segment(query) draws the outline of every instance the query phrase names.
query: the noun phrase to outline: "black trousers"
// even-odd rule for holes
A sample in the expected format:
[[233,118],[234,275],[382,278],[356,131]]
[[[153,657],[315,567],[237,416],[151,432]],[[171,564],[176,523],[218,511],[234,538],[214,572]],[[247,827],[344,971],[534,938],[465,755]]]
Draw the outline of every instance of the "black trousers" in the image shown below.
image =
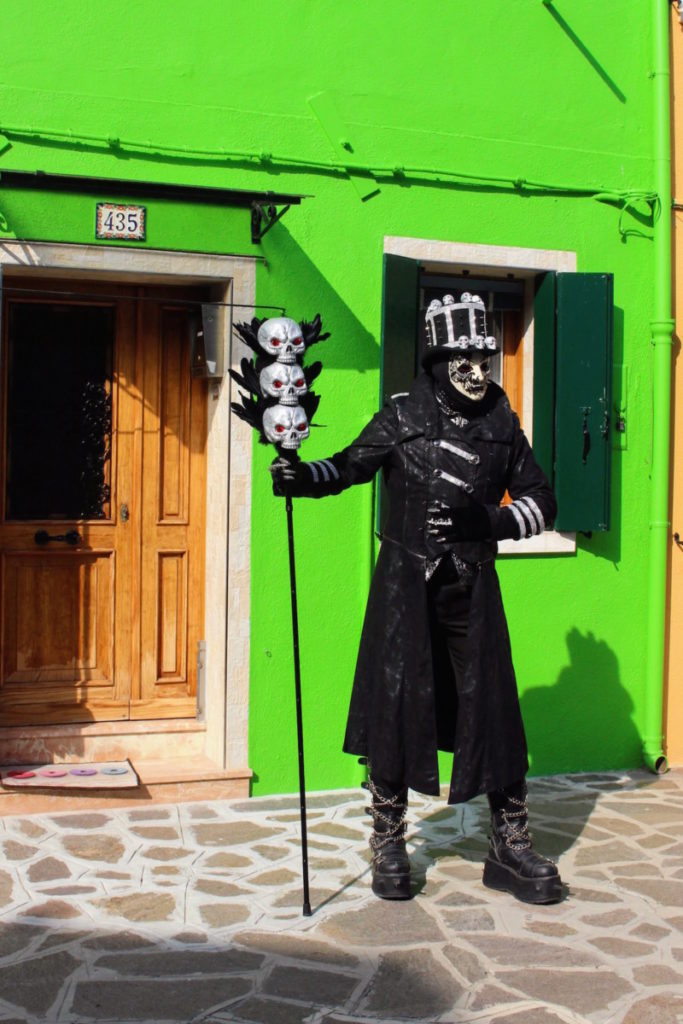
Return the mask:
[[432,633],[440,646],[445,646],[453,669],[457,691],[465,664],[472,586],[460,577],[450,558],[446,556],[442,560],[428,584],[428,595],[429,613]]
[[[467,658],[468,627],[472,592],[472,586],[459,575],[451,559],[446,555],[428,583],[428,603],[431,629],[435,644],[446,650],[452,667],[455,681],[456,694],[459,690]],[[494,809],[504,804],[509,794],[523,798],[526,792],[524,778],[503,790],[489,794],[489,801]],[[373,781],[386,794],[401,792],[404,784],[378,778],[373,774]]]
[[[437,644],[446,649],[452,666],[457,692],[465,665],[467,653],[466,648],[472,587],[460,578],[450,558],[446,555],[440,563],[427,585],[430,623],[433,637]],[[403,783],[381,779],[371,772],[374,783],[385,793],[397,793],[403,789]]]

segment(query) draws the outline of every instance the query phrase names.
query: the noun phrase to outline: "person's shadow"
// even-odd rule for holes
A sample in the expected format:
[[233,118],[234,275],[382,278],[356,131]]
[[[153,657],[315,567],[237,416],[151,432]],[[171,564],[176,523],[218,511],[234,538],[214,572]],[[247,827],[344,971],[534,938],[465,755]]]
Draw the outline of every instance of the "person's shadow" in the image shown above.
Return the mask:
[[554,685],[534,687],[524,693],[520,701],[526,730],[531,759],[531,772],[535,775],[554,773],[616,770],[641,764],[642,741],[633,719],[634,704],[630,695],[621,683],[617,656],[605,641],[598,640],[591,631],[584,634],[574,627],[567,635],[566,640],[569,656],[569,665],[562,669]]
[[[523,694],[520,701],[527,735],[532,776],[529,780],[530,823],[535,846],[543,855],[556,859],[569,849],[585,829],[603,787],[614,788],[614,780],[599,773],[641,765],[642,741],[632,717],[635,704],[621,683],[617,658],[607,643],[573,628],[566,636],[569,662],[552,685],[532,687]],[[487,854],[490,819],[486,797],[482,796],[464,805],[446,807],[422,819],[412,834],[414,877],[418,892],[423,888],[430,866],[445,856],[481,864]],[[577,774],[576,785],[566,778],[553,781],[551,775]]]

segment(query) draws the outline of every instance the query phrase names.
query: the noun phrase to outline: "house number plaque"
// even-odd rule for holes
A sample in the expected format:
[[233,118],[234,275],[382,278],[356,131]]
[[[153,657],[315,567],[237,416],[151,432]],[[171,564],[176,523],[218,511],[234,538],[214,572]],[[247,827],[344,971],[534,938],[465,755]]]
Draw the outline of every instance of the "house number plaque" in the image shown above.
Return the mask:
[[146,236],[146,206],[126,205],[107,203],[98,203],[96,209],[96,239],[120,239],[144,241]]

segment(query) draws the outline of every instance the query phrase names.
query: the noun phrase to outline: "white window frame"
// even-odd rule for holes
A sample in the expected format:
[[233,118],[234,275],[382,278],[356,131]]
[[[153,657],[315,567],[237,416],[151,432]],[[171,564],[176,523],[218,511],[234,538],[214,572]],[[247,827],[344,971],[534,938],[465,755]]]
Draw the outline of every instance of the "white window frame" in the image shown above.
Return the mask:
[[[533,292],[534,279],[537,274],[549,271],[575,273],[577,265],[576,252],[454,242],[398,236],[384,236],[384,253],[418,260],[428,272],[446,275],[468,271],[474,276],[489,276],[493,273],[512,273],[525,281],[523,353],[523,407],[521,419],[526,434],[532,444],[534,327]],[[517,541],[509,540],[500,541],[498,547],[499,555],[508,556],[567,553],[576,552],[576,533],[549,530],[539,535]]]

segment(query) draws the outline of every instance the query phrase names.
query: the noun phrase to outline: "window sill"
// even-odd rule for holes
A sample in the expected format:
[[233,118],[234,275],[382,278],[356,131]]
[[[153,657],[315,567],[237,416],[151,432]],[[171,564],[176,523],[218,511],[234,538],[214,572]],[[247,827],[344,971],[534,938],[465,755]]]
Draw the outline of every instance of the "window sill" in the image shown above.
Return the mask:
[[576,532],[562,532],[548,530],[539,535],[517,541],[511,540],[503,540],[498,543],[498,556],[517,555],[559,554],[576,553]]

